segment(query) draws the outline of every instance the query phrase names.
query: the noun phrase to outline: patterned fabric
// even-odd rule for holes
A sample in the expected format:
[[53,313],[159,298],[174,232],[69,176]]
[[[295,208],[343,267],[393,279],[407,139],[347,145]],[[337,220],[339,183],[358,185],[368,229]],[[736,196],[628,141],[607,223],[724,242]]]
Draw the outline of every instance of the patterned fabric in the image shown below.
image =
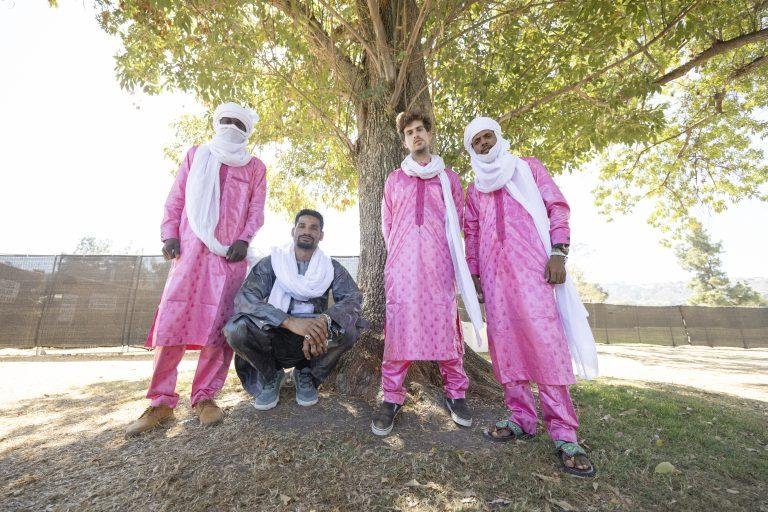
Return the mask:
[[557,450],[561,451],[571,458],[577,455],[587,455],[586,451],[579,445],[575,442],[555,441],[555,446]]
[[495,425],[498,429],[506,428],[510,429],[515,437],[519,437],[526,434],[521,427],[521,426],[514,422],[507,419],[498,421]]
[[[382,206],[382,229],[388,254],[385,266],[386,319],[384,359],[391,361],[432,360],[442,361],[460,358],[463,354],[463,343],[458,314],[454,271],[445,230],[445,208],[439,176],[426,180],[407,175],[399,169],[389,175],[385,184]],[[463,193],[457,174],[447,169],[460,224],[463,223]],[[423,200],[420,191],[423,186]]]
[[[248,261],[231,262],[210,252],[190,228],[185,211],[185,183],[196,150],[193,146],[182,163],[165,205],[165,214],[161,227],[161,239],[176,238],[180,240],[181,256],[173,260],[155,319],[147,339],[147,347],[180,345],[193,349],[211,345],[226,346],[221,330],[233,313],[235,294],[243,281],[248,267]],[[266,168],[258,158],[253,158],[243,167],[221,166],[220,177],[222,183],[219,222],[214,235],[222,244],[229,245],[236,240],[250,241],[263,224],[266,189]]]
[[[542,416],[550,438],[571,441],[577,441],[578,419],[567,386],[547,385],[539,384],[538,387]],[[537,426],[536,406],[530,383],[526,381],[504,383],[504,392],[506,405],[511,414],[509,419],[519,424],[527,433],[535,433]]]
[[[411,361],[392,361],[384,360],[382,364],[382,388],[384,401],[401,405],[405,402],[406,392],[404,384]],[[439,368],[443,381],[445,396],[452,399],[464,398],[470,382],[463,368],[463,361],[461,357],[455,359],[438,361]]]
[[[213,399],[216,393],[221,390],[226,380],[228,371],[233,355],[233,351],[228,345],[203,347],[200,352],[196,370],[192,385],[191,402],[192,407],[201,400]],[[178,372],[177,368],[185,353],[185,346],[161,346],[156,349],[152,377],[147,394],[152,406],[164,405],[173,408],[177,405],[179,396],[175,391]]]
[[[496,378],[502,383],[525,380],[554,385],[571,384],[575,382],[569,350],[555,301],[553,286],[545,281],[544,274],[549,255],[543,246],[532,219],[525,209],[506,192],[481,193],[472,185],[468,189],[465,219],[465,239],[468,264],[472,273],[480,276],[485,299],[489,348]],[[541,163],[534,158],[526,158],[542,196],[551,222],[551,235],[553,243],[569,243],[568,208],[567,202]]]

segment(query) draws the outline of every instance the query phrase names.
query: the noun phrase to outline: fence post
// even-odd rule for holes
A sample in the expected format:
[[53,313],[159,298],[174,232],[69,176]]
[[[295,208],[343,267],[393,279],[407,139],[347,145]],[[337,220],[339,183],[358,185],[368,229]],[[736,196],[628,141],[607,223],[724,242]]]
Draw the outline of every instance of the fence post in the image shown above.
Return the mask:
[[692,345],[692,342],[690,334],[688,330],[686,320],[682,309],[682,305],[677,305],[680,316],[687,343],[688,345]]
[[737,315],[740,334],[741,334],[743,348],[746,349],[750,348],[749,347],[744,332],[743,320],[743,316],[740,311],[737,309],[733,311],[740,314]]
[[35,331],[34,344],[37,355],[39,351],[39,335],[43,319],[52,299],[52,294],[57,276],[61,255],[55,255],[51,272],[46,289],[46,295],[40,313]]
[[137,254],[136,259],[136,265],[134,271],[132,283],[127,304],[129,314],[124,317],[123,338],[122,342],[124,347],[128,347],[130,343],[131,330],[134,316],[136,301],[138,287],[141,271],[143,264],[143,256]]
[[673,348],[677,347],[676,346],[675,338],[674,336],[674,332],[671,325],[671,321],[669,324],[668,322],[668,328],[670,333],[670,337],[672,344]]

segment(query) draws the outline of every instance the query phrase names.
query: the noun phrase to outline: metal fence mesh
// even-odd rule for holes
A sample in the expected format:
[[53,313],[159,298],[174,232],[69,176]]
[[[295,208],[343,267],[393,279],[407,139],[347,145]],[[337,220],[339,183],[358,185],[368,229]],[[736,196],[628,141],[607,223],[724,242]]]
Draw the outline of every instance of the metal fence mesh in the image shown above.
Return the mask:
[[[0,255],[0,348],[56,347],[62,348],[142,345],[152,321],[170,266],[161,256],[80,256],[66,255],[52,256]],[[768,308],[673,306],[666,307],[599,304],[587,304],[590,325],[597,341],[601,343],[637,343],[675,346],[685,344],[752,348],[768,347]],[[353,278],[357,277],[358,256],[333,257],[348,269]]]

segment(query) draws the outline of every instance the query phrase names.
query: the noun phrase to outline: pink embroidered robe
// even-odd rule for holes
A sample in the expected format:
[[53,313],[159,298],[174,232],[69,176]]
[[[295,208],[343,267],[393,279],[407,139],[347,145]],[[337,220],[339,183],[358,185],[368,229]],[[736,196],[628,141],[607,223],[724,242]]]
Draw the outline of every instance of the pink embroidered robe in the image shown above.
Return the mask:
[[[185,186],[196,148],[192,147],[182,163],[165,205],[165,213],[161,226],[161,237],[163,241],[170,238],[179,238],[181,247],[181,255],[173,261],[155,318],[147,340],[147,346],[161,346],[182,345],[193,349],[214,345],[219,346],[227,344],[220,330],[234,313],[234,297],[244,280],[248,265],[247,259],[232,263],[210,251],[190,229],[185,208]],[[262,161],[254,157],[245,166],[233,167],[222,164],[220,171],[221,188],[219,221],[214,235],[222,244],[229,245],[238,239],[249,242],[263,224],[266,189],[266,168]]]
[[[382,229],[387,251],[387,258],[384,271],[386,303],[385,340],[384,359],[392,361],[431,360],[447,360],[463,356],[463,343],[458,314],[454,271],[445,230],[445,208],[439,176],[426,180],[409,176],[397,168],[386,180],[382,205]],[[457,174],[450,169],[446,169],[452,188],[452,194],[461,224],[463,217],[463,191]]]
[[[544,275],[550,248],[544,248],[531,217],[523,207],[503,188],[491,193],[481,193],[473,184],[468,188],[464,227],[467,261],[471,273],[480,277],[485,300],[489,349],[496,378],[502,383],[524,380],[553,385],[571,384],[575,382],[569,350],[557,309],[552,285],[546,282]],[[529,165],[546,207],[550,223],[551,244],[570,243],[569,205],[543,165],[534,158],[523,158]]]

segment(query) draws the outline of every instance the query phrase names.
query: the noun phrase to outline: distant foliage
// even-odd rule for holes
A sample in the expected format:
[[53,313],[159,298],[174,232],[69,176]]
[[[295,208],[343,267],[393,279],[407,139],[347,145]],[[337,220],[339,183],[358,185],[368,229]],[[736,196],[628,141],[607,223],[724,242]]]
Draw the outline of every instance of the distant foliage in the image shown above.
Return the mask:
[[695,275],[689,283],[689,287],[693,293],[688,302],[693,305],[724,306],[763,306],[767,305],[765,298],[757,291],[744,282],[737,282],[733,285],[721,267],[722,243],[712,241],[704,228],[696,222],[685,237],[685,241],[676,248],[676,254],[681,266]]

